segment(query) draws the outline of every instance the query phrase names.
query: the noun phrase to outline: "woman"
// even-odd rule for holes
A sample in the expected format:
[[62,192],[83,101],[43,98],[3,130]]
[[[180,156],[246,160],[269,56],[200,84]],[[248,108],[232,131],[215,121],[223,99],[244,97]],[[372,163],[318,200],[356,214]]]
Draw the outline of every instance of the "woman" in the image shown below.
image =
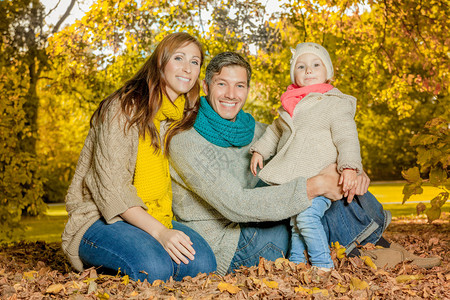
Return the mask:
[[86,267],[101,267],[107,271],[125,273],[135,280],[167,280],[172,276],[176,281],[186,276],[195,276],[200,272],[213,272],[216,268],[216,261],[212,250],[203,238],[193,230],[173,220],[172,209],[172,194],[168,163],[168,147],[173,136],[191,127],[195,120],[198,109],[199,87],[198,78],[203,60],[203,51],[200,43],[187,33],[174,33],[164,38],[140,70],[120,88],[101,102],[91,119],[91,128],[86,139],[66,200],[66,206],[69,216],[62,238],[62,247],[75,269],[81,271]]

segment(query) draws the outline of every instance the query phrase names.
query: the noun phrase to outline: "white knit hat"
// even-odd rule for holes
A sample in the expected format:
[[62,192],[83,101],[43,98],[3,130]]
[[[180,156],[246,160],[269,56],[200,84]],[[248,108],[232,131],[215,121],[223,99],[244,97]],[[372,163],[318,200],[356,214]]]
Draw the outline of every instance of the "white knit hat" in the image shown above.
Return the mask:
[[327,74],[327,80],[331,79],[334,74],[333,65],[329,54],[327,50],[322,46],[318,44],[310,42],[305,43],[299,43],[294,51],[292,48],[293,55],[291,60],[290,73],[291,80],[293,84],[295,84],[294,71],[296,62],[299,56],[306,53],[311,53],[317,55],[321,59],[324,64],[326,68]]

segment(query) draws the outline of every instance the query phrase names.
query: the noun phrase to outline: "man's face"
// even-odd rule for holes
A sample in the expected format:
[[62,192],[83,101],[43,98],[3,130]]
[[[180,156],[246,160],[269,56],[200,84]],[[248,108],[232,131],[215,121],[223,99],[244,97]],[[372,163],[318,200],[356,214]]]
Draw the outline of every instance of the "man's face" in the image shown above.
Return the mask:
[[222,68],[221,72],[213,76],[209,88],[204,80],[203,82],[203,88],[207,96],[208,101],[211,107],[224,119],[229,120],[234,122],[238,113],[244,105],[247,98],[249,89],[247,79],[247,70],[240,66],[228,66]]

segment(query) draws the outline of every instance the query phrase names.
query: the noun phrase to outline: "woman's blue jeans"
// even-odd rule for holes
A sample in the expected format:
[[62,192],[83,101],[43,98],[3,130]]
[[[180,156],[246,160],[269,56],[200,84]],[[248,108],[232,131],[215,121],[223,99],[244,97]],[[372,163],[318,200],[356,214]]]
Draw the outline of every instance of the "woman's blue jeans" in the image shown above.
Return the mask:
[[[378,241],[390,222],[391,218],[390,211],[384,211],[382,206],[370,192],[368,192],[362,196],[358,196],[350,203],[346,203],[345,199],[333,202],[322,218],[322,223],[330,246],[332,242],[337,241],[346,248],[346,254],[350,253],[358,244],[374,243]],[[289,221],[281,222],[268,222],[248,224],[240,224],[241,228],[241,232],[238,247],[229,268],[230,272],[240,266],[253,266],[258,264],[260,256],[273,261],[280,257],[285,257],[289,251],[290,235]]]
[[174,229],[182,231],[189,236],[192,242],[196,253],[193,260],[186,264],[182,262],[178,264],[175,263],[160,243],[148,233],[126,222],[122,221],[111,224],[107,224],[104,219],[100,219],[93,224],[86,232],[83,237],[79,249],[79,255],[85,266],[86,267],[101,267],[101,271],[116,275],[119,269],[122,274],[128,275],[131,279],[144,281],[144,279],[151,283],[157,279],[167,281],[171,276],[175,280],[180,280],[186,276],[190,276],[194,277],[199,273],[207,273],[215,271],[217,267],[215,257],[212,250],[208,244],[198,233],[186,226],[174,221],[172,223]]

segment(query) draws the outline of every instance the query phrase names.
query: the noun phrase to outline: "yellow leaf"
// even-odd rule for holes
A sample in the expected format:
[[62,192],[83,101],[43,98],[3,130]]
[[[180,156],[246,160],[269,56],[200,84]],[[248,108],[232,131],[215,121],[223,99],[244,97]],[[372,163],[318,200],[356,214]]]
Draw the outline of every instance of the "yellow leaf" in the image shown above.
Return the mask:
[[56,294],[60,292],[60,291],[64,289],[64,286],[61,284],[53,284],[51,285],[47,288],[45,293]]
[[397,277],[396,278],[397,283],[403,283],[408,282],[414,280],[419,280],[423,278],[423,275],[421,274],[417,274],[419,275],[401,275]]
[[348,289],[348,287],[344,286],[339,283],[334,287],[334,291],[338,293],[347,293]]
[[25,279],[29,279],[27,280],[33,279],[35,278],[35,274],[37,274],[37,271],[32,270],[34,271],[24,272],[23,274],[23,278]]
[[122,280],[122,284],[127,285],[129,282],[129,277],[130,276],[127,275],[123,276]]
[[96,278],[92,278],[88,277],[87,279],[83,280],[84,283],[89,284],[92,282],[95,282]]
[[345,257],[345,253],[346,249],[343,247],[340,248],[336,250],[337,258],[339,259],[343,259]]
[[366,256],[361,256],[361,258],[366,265],[374,269],[375,270],[377,270],[377,266],[375,265],[370,257]]
[[218,285],[218,289],[222,292],[227,291],[232,294],[234,294],[238,293],[241,289],[238,287],[228,283],[224,282],[220,282]]
[[108,300],[110,298],[109,294],[105,292],[106,293],[100,293],[100,292],[96,294],[96,297],[100,300]]
[[278,282],[274,281],[269,281],[265,279],[263,279],[263,282],[267,287],[272,288],[278,288]]
[[319,289],[321,288],[314,287],[312,290],[312,294],[316,294],[320,293],[324,296],[328,297],[329,295],[329,294],[328,290],[324,289]]
[[368,283],[355,277],[352,277],[351,279],[350,288],[353,290],[363,290],[369,287]]
[[304,293],[308,294],[312,294],[312,290],[308,288],[304,288],[301,286],[297,286],[299,287],[294,288],[294,291],[297,293],[301,293],[306,294]]

